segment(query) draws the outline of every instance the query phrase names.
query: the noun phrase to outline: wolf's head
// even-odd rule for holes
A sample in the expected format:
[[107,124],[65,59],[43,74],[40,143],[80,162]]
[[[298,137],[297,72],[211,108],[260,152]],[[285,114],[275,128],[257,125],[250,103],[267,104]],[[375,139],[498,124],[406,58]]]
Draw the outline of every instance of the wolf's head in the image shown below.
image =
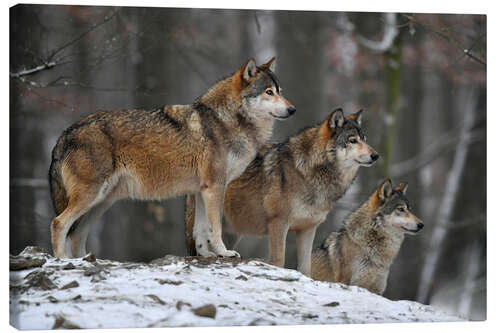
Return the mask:
[[335,160],[343,166],[364,166],[368,167],[374,164],[380,155],[366,142],[366,136],[361,128],[362,110],[345,117],[341,108],[338,108],[330,114],[328,118],[321,126],[319,131],[320,139],[325,145],[325,150],[328,154],[328,158],[331,162]]
[[239,94],[244,108],[249,116],[254,116],[260,118],[272,118],[280,120],[286,119],[295,113],[296,109],[283,95],[281,86],[277,77],[274,73],[274,70],[276,61],[274,57],[269,61],[261,66],[257,66],[253,58],[249,59],[234,75],[239,89]]
[[393,232],[407,234],[415,234],[425,226],[420,219],[410,212],[410,207],[409,202],[405,194],[407,189],[407,184],[403,183],[395,187],[393,187],[390,179],[386,179],[377,189],[370,199],[370,205],[376,213],[375,218],[376,225]]

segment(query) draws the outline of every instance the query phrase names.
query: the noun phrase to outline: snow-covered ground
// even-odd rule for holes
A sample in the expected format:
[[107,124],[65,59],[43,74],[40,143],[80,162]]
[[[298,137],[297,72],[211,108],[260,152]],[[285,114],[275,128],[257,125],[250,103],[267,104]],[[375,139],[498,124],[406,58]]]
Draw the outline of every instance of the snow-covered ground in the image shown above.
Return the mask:
[[[126,263],[96,259],[92,256],[82,259],[59,260],[35,248],[27,248],[21,255],[11,258],[10,285],[10,323],[18,329],[83,328],[131,328],[136,327],[262,325],[364,323],[458,321],[463,319],[448,315],[432,307],[409,301],[391,301],[361,288],[311,280],[297,271],[279,268],[257,261],[198,258],[186,258],[167,256],[147,264],[137,263]],[[27,265],[36,267],[22,268]]]

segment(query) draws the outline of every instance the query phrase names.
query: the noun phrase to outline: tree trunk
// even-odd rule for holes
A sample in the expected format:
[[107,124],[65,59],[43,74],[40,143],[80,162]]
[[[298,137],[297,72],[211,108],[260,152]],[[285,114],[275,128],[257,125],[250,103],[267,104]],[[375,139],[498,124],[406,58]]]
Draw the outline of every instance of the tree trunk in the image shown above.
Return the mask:
[[460,188],[460,181],[463,173],[469,146],[468,139],[469,133],[474,123],[476,108],[478,101],[478,89],[471,86],[470,91],[464,112],[464,120],[456,150],[452,166],[448,174],[448,177],[441,204],[437,216],[436,221],[427,251],[427,256],[424,261],[423,269],[421,274],[417,298],[419,302],[426,303],[428,302],[431,290],[433,286],[434,278],[439,258],[442,251],[442,247],[448,231],[447,227],[452,216],[458,192]]

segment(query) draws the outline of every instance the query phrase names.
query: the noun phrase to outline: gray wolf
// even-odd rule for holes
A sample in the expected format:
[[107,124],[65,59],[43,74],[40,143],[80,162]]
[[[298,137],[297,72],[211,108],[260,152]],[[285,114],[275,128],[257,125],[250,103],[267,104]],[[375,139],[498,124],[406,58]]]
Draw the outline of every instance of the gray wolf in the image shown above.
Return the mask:
[[384,293],[391,264],[398,252],[406,234],[415,234],[422,229],[424,225],[421,220],[410,212],[410,205],[406,196],[407,184],[403,183],[393,188],[391,181],[387,178],[377,189],[363,205],[346,218],[342,229],[329,235],[318,249],[313,252],[312,259],[312,279],[342,283],[362,287],[378,294]]
[[[325,220],[333,205],[347,190],[355,178],[360,166],[371,166],[378,158],[377,152],[366,143],[366,137],[361,127],[362,110],[345,118],[341,108],[333,111],[325,121],[318,125],[304,130],[297,135],[289,138],[286,142],[265,145],[242,175],[227,186],[224,204],[224,216],[228,231],[241,235],[268,235],[271,264],[284,267],[286,235],[290,231],[296,231],[298,251],[298,269],[309,276],[312,246],[317,226]],[[188,251],[191,255],[195,252],[193,239],[191,235],[194,221],[194,196],[188,196],[186,206],[186,235]]]
[[[54,254],[59,258],[85,255],[85,245],[91,225],[117,200],[128,198],[144,200],[160,200],[179,195],[192,194],[196,197],[196,221],[194,233],[199,254],[206,256],[238,256],[237,252],[227,250],[221,238],[221,216],[225,188],[228,183],[239,176],[253,159],[257,151],[271,137],[274,119],[288,119],[296,110],[283,96],[281,86],[274,72],[275,58],[259,67],[251,58],[235,73],[218,82],[192,104],[167,106],[151,110],[134,109],[93,113],[64,131],[53,150],[49,176],[51,193],[56,215],[51,224],[51,237]],[[67,238],[71,248],[65,247]]]

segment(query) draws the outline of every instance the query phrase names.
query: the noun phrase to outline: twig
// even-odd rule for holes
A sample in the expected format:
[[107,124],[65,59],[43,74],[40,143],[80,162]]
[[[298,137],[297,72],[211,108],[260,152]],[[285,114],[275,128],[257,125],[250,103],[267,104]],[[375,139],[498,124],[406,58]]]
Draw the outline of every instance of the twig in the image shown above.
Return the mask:
[[399,177],[419,169],[424,166],[432,162],[436,159],[443,156],[444,153],[451,149],[454,149],[459,141],[462,140],[466,145],[483,139],[484,131],[480,129],[467,133],[465,138],[461,139],[459,135],[451,135],[452,130],[436,140],[434,145],[430,145],[427,149],[417,155],[406,160],[395,164],[391,166],[391,177]]
[[459,49],[467,56],[484,66],[486,69],[486,61],[473,54],[471,48],[466,48],[463,44],[450,34],[445,32],[443,29],[439,29],[429,24],[420,21],[413,15],[401,14],[405,17],[411,22],[415,23],[436,34],[453,44]]
[[31,69],[27,69],[14,73],[10,72],[10,77],[18,79],[24,76],[33,74],[37,73],[41,71],[50,69],[63,63],[59,62],[62,58],[54,61],[54,57],[63,50],[77,42],[83,38],[88,34],[96,29],[113,18],[118,13],[120,9],[117,9],[110,15],[105,16],[104,20],[98,23],[93,24],[91,28],[88,29],[76,37],[59,47],[50,54],[46,61],[41,61],[44,63],[38,66]]
[[51,60],[60,52],[66,48],[81,40],[82,39],[87,35],[110,20],[116,16],[116,15],[120,10],[121,9],[116,9],[115,11],[110,14],[112,15],[106,15],[104,19],[101,22],[95,23],[88,29],[76,37],[62,45],[58,48],[52,52],[48,59]]
[[53,61],[49,62],[47,62],[34,68],[26,70],[24,70],[14,73],[11,72],[10,75],[11,78],[19,78],[23,76],[28,75],[44,70],[49,69],[57,65],[57,62]]

